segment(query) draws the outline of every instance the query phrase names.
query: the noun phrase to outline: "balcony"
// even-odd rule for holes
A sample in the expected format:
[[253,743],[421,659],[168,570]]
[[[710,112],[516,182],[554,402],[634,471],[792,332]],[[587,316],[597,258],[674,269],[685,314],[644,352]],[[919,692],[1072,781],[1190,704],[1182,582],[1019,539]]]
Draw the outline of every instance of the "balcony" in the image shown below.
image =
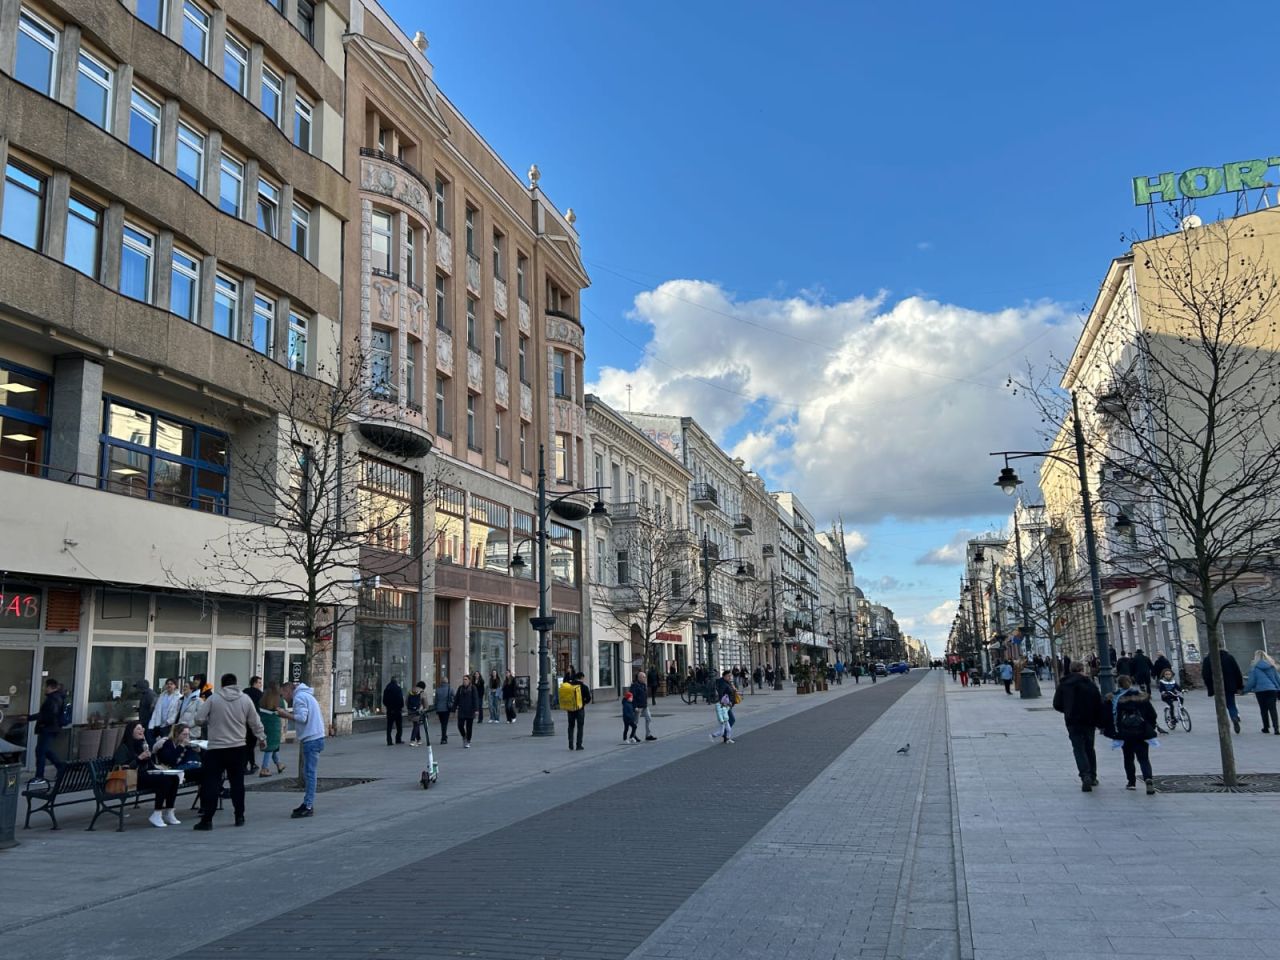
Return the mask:
[[706,555],[709,561],[715,562],[720,559],[721,553],[719,545],[708,540],[703,542]]
[[771,544],[762,545],[762,557],[767,559],[775,557],[775,547]]
[[745,574],[746,579],[755,579],[756,575],[756,569],[753,563],[748,561],[742,564]]
[[425,190],[428,198],[432,197],[432,189],[428,180],[422,173],[413,166],[393,155],[385,153],[374,148],[360,147],[359,154],[363,157],[376,159],[380,161],[397,167],[413,176]]
[[749,516],[744,514],[736,517],[733,522],[733,533],[740,535],[754,535],[753,519]]
[[646,519],[646,509],[639,501],[614,501],[608,505],[608,514],[614,521],[623,522],[633,522]]
[[709,483],[695,483],[692,488],[692,498],[694,506],[709,509],[719,507],[718,491],[715,486]]

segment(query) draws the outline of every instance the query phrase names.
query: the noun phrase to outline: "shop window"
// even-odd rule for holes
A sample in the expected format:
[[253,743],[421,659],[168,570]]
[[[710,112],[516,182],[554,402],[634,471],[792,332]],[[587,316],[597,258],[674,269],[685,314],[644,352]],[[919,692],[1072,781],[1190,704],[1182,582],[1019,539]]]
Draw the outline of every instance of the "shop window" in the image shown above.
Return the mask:
[[450,626],[450,600],[436,599],[434,605],[433,655],[435,673],[434,684],[449,680],[451,676],[450,665],[450,649],[451,645]]
[[469,566],[505,574],[509,568],[509,529],[510,511],[508,507],[497,502],[473,495],[471,499],[468,552]]
[[553,610],[556,621],[552,638],[552,654],[557,673],[562,674],[570,665],[581,666],[583,662],[581,655],[581,618],[579,613],[572,611]]
[[147,650],[145,646],[119,646],[94,643],[90,652],[88,703],[88,718],[102,721],[115,720],[120,721],[137,716],[139,693],[134,687],[137,680],[145,675]]
[[470,608],[469,669],[481,672],[487,682],[490,673],[495,671],[502,677],[507,667],[508,609],[506,605],[476,601],[472,601]]
[[104,413],[105,430],[101,436],[102,456],[102,487],[113,492],[210,512],[225,513],[227,508],[228,469],[228,437],[224,434],[113,398],[106,398]]
[[357,621],[355,625],[353,659],[353,718],[360,719],[382,714],[382,692],[393,677],[406,689],[415,680],[410,675],[410,660],[412,653],[413,630],[411,624]]
[[42,595],[41,588],[33,584],[24,584],[0,579],[0,629],[17,629],[33,631],[40,629],[42,603]]

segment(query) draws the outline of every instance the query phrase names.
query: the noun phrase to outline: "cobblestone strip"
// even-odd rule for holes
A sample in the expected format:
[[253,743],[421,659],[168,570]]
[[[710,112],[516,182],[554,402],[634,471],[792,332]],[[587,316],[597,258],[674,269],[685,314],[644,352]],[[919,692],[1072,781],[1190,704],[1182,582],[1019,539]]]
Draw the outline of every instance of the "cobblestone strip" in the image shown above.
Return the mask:
[[[532,960],[543,958],[624,958],[873,723],[918,681],[915,677],[855,696],[844,697],[743,735],[734,745],[708,744],[704,750],[361,883],[194,950],[184,956],[278,959],[282,953],[304,950],[313,957],[356,958],[390,955],[426,960],[459,957]],[[898,871],[885,851],[879,868]],[[875,844],[887,842],[878,831],[871,832]],[[892,757],[884,767],[901,770]]]

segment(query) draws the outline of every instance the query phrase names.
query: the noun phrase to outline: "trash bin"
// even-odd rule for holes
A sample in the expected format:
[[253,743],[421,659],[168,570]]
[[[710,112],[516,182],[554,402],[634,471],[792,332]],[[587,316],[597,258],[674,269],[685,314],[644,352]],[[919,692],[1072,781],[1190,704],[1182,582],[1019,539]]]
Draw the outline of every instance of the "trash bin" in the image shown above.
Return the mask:
[[19,782],[22,765],[16,763],[0,764],[0,849],[16,846],[15,831],[19,792]]

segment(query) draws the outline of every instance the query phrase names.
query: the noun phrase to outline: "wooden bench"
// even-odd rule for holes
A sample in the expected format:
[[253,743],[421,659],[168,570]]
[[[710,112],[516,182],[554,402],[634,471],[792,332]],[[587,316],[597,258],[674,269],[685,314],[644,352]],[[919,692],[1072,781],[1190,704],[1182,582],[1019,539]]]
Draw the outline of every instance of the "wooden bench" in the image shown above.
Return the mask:
[[46,813],[51,818],[53,831],[59,829],[55,813],[55,808],[89,801],[94,798],[92,793],[85,793],[92,790],[94,777],[93,766],[96,760],[84,760],[65,763],[52,783],[37,787],[28,786],[21,792],[27,801],[27,810],[23,829],[29,829],[32,814],[36,812]]

